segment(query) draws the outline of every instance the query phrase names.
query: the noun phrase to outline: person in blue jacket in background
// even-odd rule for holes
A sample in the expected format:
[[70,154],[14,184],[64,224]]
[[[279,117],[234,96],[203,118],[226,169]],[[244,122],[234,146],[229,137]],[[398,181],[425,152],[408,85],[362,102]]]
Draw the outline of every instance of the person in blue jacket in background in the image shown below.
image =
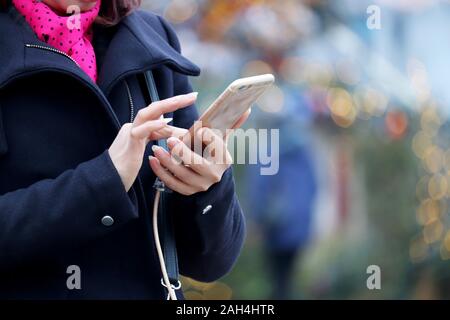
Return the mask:
[[[205,158],[198,164],[187,166],[170,159],[175,153],[182,159],[192,155],[190,148],[174,148],[180,141],[175,137],[184,133],[199,116],[194,105],[196,99],[187,76],[198,76],[199,68],[180,54],[180,45],[172,28],[162,17],[135,9],[140,1],[123,0],[85,1],[26,0],[16,1],[0,0],[0,294],[0,298],[55,299],[166,299],[155,248],[149,215],[155,194],[153,184],[157,176],[174,191],[167,199],[167,212],[173,216],[180,273],[200,281],[214,281],[227,273],[236,261],[243,243],[245,231],[244,217],[236,196],[232,171],[228,164],[215,163]],[[81,7],[81,17],[96,5],[100,7],[98,16],[87,32],[85,45],[94,47],[97,74],[91,73],[72,47],[66,51],[63,33],[42,35],[34,21],[44,21],[38,11],[30,17],[22,14],[23,5],[38,5],[44,5],[50,17],[64,18],[68,4]],[[161,101],[150,104],[143,76],[147,70],[152,70]],[[66,285],[68,266],[77,265],[81,271],[81,290],[71,290]],[[198,131],[197,137],[206,144],[214,134],[210,129]],[[168,138],[169,152],[154,146],[155,139]],[[171,126],[159,119],[161,115],[174,120]],[[227,143],[220,137],[214,136],[219,143]],[[236,126],[245,121],[246,114]]]
[[[308,117],[298,112],[308,113],[301,103],[301,97],[295,99],[297,104],[294,111],[288,110],[281,116],[263,117],[258,122],[272,128],[280,128],[279,155],[279,171],[273,175],[261,175],[260,166],[251,166],[248,171],[249,195],[248,212],[261,229],[264,241],[263,246],[265,251],[271,283],[271,289],[270,298],[280,300],[293,298],[295,267],[301,260],[302,253],[310,240],[314,210],[314,204],[318,189],[317,180],[310,142],[308,140],[309,135],[304,119],[298,119]],[[257,112],[253,113],[258,116]]]

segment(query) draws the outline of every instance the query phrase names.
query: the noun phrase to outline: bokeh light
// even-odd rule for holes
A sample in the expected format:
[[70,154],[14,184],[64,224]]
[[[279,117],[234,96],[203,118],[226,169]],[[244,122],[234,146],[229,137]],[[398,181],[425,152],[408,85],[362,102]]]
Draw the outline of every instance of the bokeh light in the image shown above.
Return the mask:
[[[187,56],[202,67],[202,75],[193,81],[194,88],[200,92],[199,105],[206,108],[230,82],[240,77],[272,72],[277,77],[276,85],[260,99],[247,125],[256,128],[270,127],[280,129],[281,160],[280,167],[290,173],[274,177],[256,179],[250,167],[238,166],[235,171],[237,189],[244,195],[240,199],[250,227],[247,243],[240,260],[230,276],[211,284],[203,284],[190,280],[182,280],[187,299],[268,298],[273,287],[267,253],[269,227],[264,221],[281,221],[300,215],[301,210],[286,214],[285,203],[296,203],[312,186],[303,186],[294,178],[296,173],[305,173],[307,169],[295,156],[299,152],[313,159],[310,165],[316,176],[317,191],[308,220],[308,233],[300,249],[302,256],[293,270],[292,284],[295,298],[428,297],[422,285],[448,298],[446,281],[436,281],[450,276],[448,264],[440,265],[441,260],[450,261],[450,227],[448,202],[450,198],[450,152],[448,110],[450,96],[444,70],[449,70],[450,49],[444,40],[446,27],[450,22],[448,3],[426,0],[404,1],[376,1],[382,10],[382,29],[367,30],[366,19],[369,2],[349,0],[344,7],[340,2],[314,0],[308,1],[240,0],[156,0],[150,4],[175,25]],[[373,263],[381,265],[384,279],[397,279],[378,292],[367,292],[360,272]],[[260,194],[266,187],[275,185],[271,178],[278,183],[266,198]],[[299,190],[289,200],[287,190]],[[301,226],[295,232],[281,232],[285,234],[301,234]],[[258,190],[258,196],[250,196],[254,189]]]
[[281,88],[275,85],[264,93],[262,97],[259,100],[257,104],[261,110],[262,110],[269,113],[276,113],[282,111],[284,106],[285,98],[284,92],[283,92]]
[[172,0],[165,10],[164,16],[171,22],[176,24],[185,22],[190,19],[196,14],[198,10],[198,6],[196,0]]

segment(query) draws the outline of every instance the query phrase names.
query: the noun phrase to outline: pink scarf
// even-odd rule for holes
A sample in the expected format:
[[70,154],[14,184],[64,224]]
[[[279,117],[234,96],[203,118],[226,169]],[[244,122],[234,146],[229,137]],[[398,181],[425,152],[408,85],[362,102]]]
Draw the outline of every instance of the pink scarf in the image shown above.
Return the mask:
[[51,46],[66,53],[76,61],[81,69],[95,82],[97,81],[97,67],[94,49],[91,43],[92,39],[92,24],[98,15],[101,3],[101,0],[97,0],[96,5],[91,9],[78,15],[68,16],[61,16],[56,13],[48,6],[39,0],[12,0],[13,4],[16,8],[25,18],[40,40],[45,42]]

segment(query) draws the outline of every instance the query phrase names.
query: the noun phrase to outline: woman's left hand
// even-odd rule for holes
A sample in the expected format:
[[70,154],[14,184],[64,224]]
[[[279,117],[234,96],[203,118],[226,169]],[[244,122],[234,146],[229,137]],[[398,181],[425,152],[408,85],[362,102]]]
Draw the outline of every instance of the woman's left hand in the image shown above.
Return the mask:
[[[214,184],[220,181],[224,172],[232,165],[232,158],[227,148],[227,142],[228,136],[222,137],[209,128],[201,128],[195,132],[195,139],[199,139],[204,146],[203,157],[191,150],[187,145],[178,138],[174,136],[167,140],[169,152],[158,146],[153,146],[154,157],[150,155],[149,159],[150,165],[153,171],[161,180],[170,189],[184,195],[191,195],[199,192],[206,191]],[[240,127],[247,119],[250,113],[250,110],[241,117],[233,127],[233,129]],[[176,136],[180,137],[188,130],[176,128]]]

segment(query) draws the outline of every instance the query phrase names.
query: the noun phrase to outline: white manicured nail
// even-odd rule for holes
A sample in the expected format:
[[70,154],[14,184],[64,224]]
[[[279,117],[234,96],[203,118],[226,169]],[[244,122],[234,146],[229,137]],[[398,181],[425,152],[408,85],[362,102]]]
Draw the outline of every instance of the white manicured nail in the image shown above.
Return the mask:
[[157,152],[157,151],[162,149],[160,146],[154,145],[152,146],[152,150],[154,153]]
[[176,144],[177,143],[180,141],[178,138],[174,137],[169,137],[167,140],[167,142]]

